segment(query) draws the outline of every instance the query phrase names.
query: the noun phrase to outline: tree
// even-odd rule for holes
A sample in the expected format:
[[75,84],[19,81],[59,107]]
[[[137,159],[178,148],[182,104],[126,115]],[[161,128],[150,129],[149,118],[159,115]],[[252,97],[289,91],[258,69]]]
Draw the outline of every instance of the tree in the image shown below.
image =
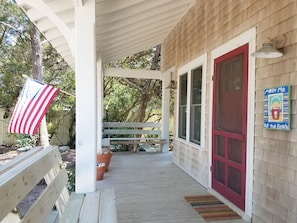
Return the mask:
[[[42,54],[42,50],[40,38],[40,33],[37,29],[32,23],[29,30],[30,38],[31,38],[32,54],[33,74],[33,79],[43,82],[43,73]],[[38,145],[44,146],[48,146],[49,144],[49,140],[47,128],[46,123],[46,117],[44,117],[41,122],[39,129],[39,138]]]
[[26,30],[26,24],[28,24],[28,19],[24,17],[22,11],[15,4],[10,1],[5,0],[1,0],[0,9],[0,42],[0,104],[0,108],[4,108],[6,112],[3,118],[7,118],[10,113],[16,100],[23,85],[24,80],[22,74],[28,75],[29,77],[29,72],[32,68],[31,57],[31,48],[29,43],[28,45],[29,37],[25,30]]
[[[48,42],[44,41],[45,40],[35,28],[26,16],[15,3],[9,0],[1,0],[0,11],[0,88],[0,107],[6,110],[5,119],[11,114],[20,91],[25,80],[22,75],[28,76],[38,80],[43,80],[44,82],[74,94],[75,90],[74,73],[68,65]],[[63,94],[59,94],[47,113],[47,124],[51,137],[55,134],[62,119],[69,113],[73,121],[75,116],[75,99]],[[69,127],[70,140],[69,145],[74,145],[74,126]],[[36,43],[41,41],[43,44],[38,47]],[[36,57],[32,63],[32,55]],[[33,68],[33,63],[38,62]],[[37,40],[40,36],[41,40]]]
[[[153,117],[157,117],[157,121],[161,116],[161,100],[162,84],[160,80],[123,78],[115,78],[105,77],[104,93],[105,99],[104,103],[106,114],[108,121],[127,121],[144,122]],[[106,65],[109,67],[139,69],[157,70],[161,67],[159,65],[161,47],[160,45],[138,53],[132,56],[126,57],[113,63]]]

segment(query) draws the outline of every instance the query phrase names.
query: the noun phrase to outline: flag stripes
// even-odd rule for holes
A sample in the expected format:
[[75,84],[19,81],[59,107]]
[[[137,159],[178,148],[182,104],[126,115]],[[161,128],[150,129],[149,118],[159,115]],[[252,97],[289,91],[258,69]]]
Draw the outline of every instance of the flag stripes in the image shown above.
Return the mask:
[[46,84],[40,83],[36,81],[28,78],[23,88],[18,101],[16,105],[9,124],[8,128],[8,132],[14,133],[27,134],[36,134],[41,121],[44,116],[49,108],[50,105],[54,98],[57,94],[59,90],[53,87]]

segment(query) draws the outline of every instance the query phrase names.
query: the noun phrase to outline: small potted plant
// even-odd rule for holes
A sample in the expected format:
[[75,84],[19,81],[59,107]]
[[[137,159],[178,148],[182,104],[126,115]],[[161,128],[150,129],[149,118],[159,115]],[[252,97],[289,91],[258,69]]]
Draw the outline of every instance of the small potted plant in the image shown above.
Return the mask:
[[98,181],[103,180],[104,174],[106,170],[106,164],[104,163],[98,163],[97,161],[96,174],[96,180]]
[[97,163],[105,163],[105,168],[106,168],[105,172],[107,172],[109,168],[110,161],[112,156],[112,152],[108,146],[104,146],[97,154]]

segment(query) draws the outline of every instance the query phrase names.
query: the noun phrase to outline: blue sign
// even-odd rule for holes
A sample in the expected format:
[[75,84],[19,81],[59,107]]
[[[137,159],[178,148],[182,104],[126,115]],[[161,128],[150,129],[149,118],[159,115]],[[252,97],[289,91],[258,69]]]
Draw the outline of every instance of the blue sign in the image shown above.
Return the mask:
[[291,90],[291,86],[287,85],[285,86],[281,86],[272,88],[268,88],[264,90],[264,128],[278,130],[282,130],[289,131],[290,129],[290,105],[291,101],[290,96]]

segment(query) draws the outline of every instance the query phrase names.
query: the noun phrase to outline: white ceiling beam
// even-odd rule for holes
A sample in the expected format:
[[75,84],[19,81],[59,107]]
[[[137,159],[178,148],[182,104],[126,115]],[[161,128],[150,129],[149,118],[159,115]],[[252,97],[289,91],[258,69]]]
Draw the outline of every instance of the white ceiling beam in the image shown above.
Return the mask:
[[106,14],[122,10],[126,8],[132,7],[133,6],[137,4],[143,3],[143,0],[127,0],[123,1],[105,1],[97,2],[96,0],[96,10],[99,10],[100,15],[105,14]]
[[70,67],[74,70],[75,68],[75,61],[73,55],[72,57],[72,52],[71,55],[67,56],[66,54],[66,56],[61,53],[61,55]]
[[159,30],[167,30],[165,31],[171,30],[174,26],[175,22],[175,18],[171,18],[170,20],[163,20],[157,24],[148,23],[138,27],[138,25],[128,28],[127,26],[127,29],[123,27],[123,28],[116,31],[108,32],[110,33],[104,33],[103,35],[99,35],[103,37],[96,39],[100,42],[107,40],[108,41],[114,41],[118,39],[122,36],[122,37],[125,36],[126,38],[138,34],[149,33],[153,33]]
[[67,51],[70,52],[69,47],[68,48],[66,44],[65,44],[55,47],[57,51],[59,51],[60,53],[64,52],[63,53]]
[[56,48],[62,46],[66,46],[64,45],[68,46],[67,45],[63,36],[59,36],[61,37],[51,40],[51,44]]
[[[58,28],[52,21],[47,18],[44,17],[44,18],[34,22],[36,23],[36,24],[41,32],[44,33],[49,30],[54,28]],[[62,15],[63,19],[63,20],[68,29],[72,28],[74,27],[69,27],[68,23],[69,24],[72,24],[73,20],[73,17],[70,13],[66,13]],[[59,28],[58,30],[60,31]]]
[[159,38],[161,37],[153,37],[155,38],[151,38],[148,40],[140,40],[136,42],[133,42],[133,47],[132,47],[129,45],[128,44],[120,48],[116,48],[108,50],[109,51],[97,52],[100,54],[101,52],[103,63],[110,62],[120,59],[124,57],[129,56],[149,48],[153,46],[155,46],[161,43],[163,41]]
[[108,48],[110,49],[123,46],[123,43],[126,43],[126,45],[130,43],[132,44],[140,40],[150,40],[150,38],[153,38],[157,36],[159,40],[160,39],[163,40],[168,32],[169,31],[166,26],[162,26],[160,27],[156,27],[155,29],[150,32],[146,32],[136,31],[132,33],[124,35],[120,35],[116,37],[104,40],[105,41],[98,41],[98,45],[101,50],[101,48],[104,49]]
[[121,31],[122,30],[128,30],[130,33],[130,30],[137,29],[145,29],[149,30],[148,26],[152,27],[168,23],[169,24],[171,24],[171,26],[175,26],[177,19],[176,14],[177,14],[184,8],[177,8],[179,9],[172,10],[166,13],[156,14],[158,15],[152,15],[151,17],[142,19],[138,19],[137,17],[133,17],[122,21],[120,22],[111,23],[107,25],[99,26],[97,24],[97,34],[99,34],[104,31],[104,33]]
[[53,28],[43,32],[46,37],[49,41],[59,37],[61,36],[61,34],[57,28],[55,27],[53,27]]
[[67,62],[67,58],[72,58],[73,60],[73,57],[71,53],[71,51],[67,50],[69,51],[60,51],[62,52],[58,51],[61,56],[63,55],[63,59]]
[[112,68],[105,68],[103,72],[104,74],[104,76],[119,77],[124,78],[135,78],[140,79],[138,78],[147,79],[158,79],[162,80],[162,74],[160,71],[146,70],[141,69],[141,70],[134,69],[130,69]]
[[[39,11],[43,13],[43,15],[49,19],[59,30],[62,34],[70,47],[72,46],[72,33],[71,31],[64,22],[64,21],[59,18],[49,7],[43,0],[16,0],[16,2],[20,5],[24,5],[22,4],[29,5],[30,5],[30,7],[34,8]],[[38,25],[36,26],[39,28],[40,28]],[[57,3],[58,5],[58,0]]]
[[134,55],[134,54],[150,48],[157,45],[161,44],[162,40],[160,37],[153,37],[150,39],[140,40],[133,43],[133,47],[129,47],[128,43],[126,46],[114,48],[110,48],[110,50],[106,51],[106,50],[101,54],[108,55],[115,55],[119,54],[119,57]]
[[73,0],[74,6],[77,7],[82,7],[83,5],[83,0]]
[[[96,15],[97,21],[97,25],[109,24],[110,23],[123,20],[129,18],[133,20],[132,16],[137,17],[138,21],[147,18],[151,18],[156,15],[159,15],[163,13],[167,13],[174,9],[186,6],[189,8],[189,5],[185,2],[187,1],[175,1],[173,5],[169,3],[173,0],[164,0],[162,1],[145,1],[144,3],[135,5],[133,8],[133,6],[124,10],[119,11],[115,12],[117,16],[114,16],[114,13],[106,14],[104,16],[100,16],[100,9],[98,9],[97,16]],[[151,10],[146,10],[149,8]]]
[[[115,0],[96,0],[96,31],[97,53],[101,56],[104,63],[116,60],[122,57],[131,55],[161,43],[167,35],[196,0],[127,0],[123,1]],[[84,0],[16,0],[39,29],[65,59],[69,65],[73,67],[74,61],[73,55],[69,55],[74,46],[72,42],[74,39],[72,34],[74,29],[75,8],[83,7],[86,4]]]
[[[120,21],[132,15],[137,15],[137,17],[141,17],[142,16],[147,17],[147,14],[151,14],[156,13],[158,14],[165,10],[170,11],[172,7],[176,7],[177,5],[181,6],[187,4],[187,1],[178,1],[174,0],[174,4],[169,4],[173,1],[171,0],[164,0],[160,1],[144,1],[144,2],[140,4],[136,4],[124,9],[110,13],[106,12],[110,9],[106,9],[96,8],[97,12],[97,14],[96,18],[98,19],[99,25],[106,23],[118,21]],[[113,16],[115,12],[117,16]],[[149,10],[146,9],[151,9]]]
[[[47,4],[48,8],[49,8],[56,14],[58,14],[62,12],[71,10],[74,11],[74,9],[72,5],[71,4],[70,5],[68,0],[59,0],[57,1],[48,2]],[[33,21],[35,21],[40,19],[45,16],[44,15],[42,11],[39,11],[34,8],[31,8],[26,11],[30,16],[30,19]]]

